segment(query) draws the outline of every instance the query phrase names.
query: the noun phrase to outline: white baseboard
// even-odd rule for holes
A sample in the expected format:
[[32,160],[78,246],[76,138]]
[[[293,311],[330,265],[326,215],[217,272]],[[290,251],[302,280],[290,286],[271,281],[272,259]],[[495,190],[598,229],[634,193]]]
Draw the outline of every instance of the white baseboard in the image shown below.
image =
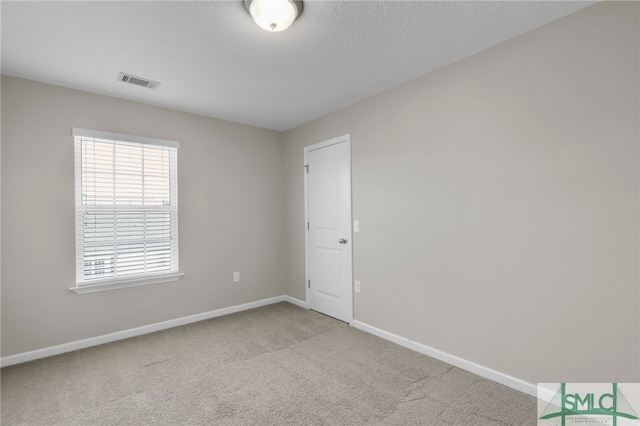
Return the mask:
[[362,322],[355,320],[350,324],[356,328],[413,350],[488,379],[522,392],[536,397],[537,391],[537,386],[527,382],[473,362],[442,351],[372,326]]
[[309,309],[308,303],[304,301],[292,297],[287,295],[284,296],[284,301],[286,301],[290,303],[306,309]]
[[81,340],[35,350],[0,358],[0,367],[13,365],[77,350],[125,339],[204,320],[247,310],[264,306],[284,301],[306,308],[306,303],[289,296],[279,296],[248,303],[220,309],[139,327]]

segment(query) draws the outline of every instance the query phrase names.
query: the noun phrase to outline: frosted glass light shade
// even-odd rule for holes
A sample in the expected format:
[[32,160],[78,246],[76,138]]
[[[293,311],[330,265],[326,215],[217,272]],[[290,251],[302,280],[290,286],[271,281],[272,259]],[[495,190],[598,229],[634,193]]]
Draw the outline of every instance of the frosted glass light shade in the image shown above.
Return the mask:
[[302,11],[302,2],[289,0],[244,0],[245,6],[258,26],[267,31],[272,32],[283,31],[292,24]]

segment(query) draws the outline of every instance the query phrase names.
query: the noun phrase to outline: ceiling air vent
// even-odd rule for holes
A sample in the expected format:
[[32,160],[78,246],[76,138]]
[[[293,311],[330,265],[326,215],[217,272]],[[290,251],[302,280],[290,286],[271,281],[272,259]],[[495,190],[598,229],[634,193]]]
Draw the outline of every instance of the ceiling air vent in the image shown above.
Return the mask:
[[121,72],[118,77],[118,81],[120,81],[152,89],[156,89],[160,84],[160,82],[155,81],[144,78]]

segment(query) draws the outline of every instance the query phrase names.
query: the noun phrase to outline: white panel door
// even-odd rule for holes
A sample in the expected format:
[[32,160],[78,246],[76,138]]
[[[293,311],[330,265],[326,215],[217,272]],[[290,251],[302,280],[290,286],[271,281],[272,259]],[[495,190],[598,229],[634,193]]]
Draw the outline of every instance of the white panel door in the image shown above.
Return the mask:
[[305,148],[307,217],[306,246],[307,272],[307,298],[310,308],[346,322],[351,322],[353,318],[352,291],[351,204],[350,147],[350,139],[348,135]]

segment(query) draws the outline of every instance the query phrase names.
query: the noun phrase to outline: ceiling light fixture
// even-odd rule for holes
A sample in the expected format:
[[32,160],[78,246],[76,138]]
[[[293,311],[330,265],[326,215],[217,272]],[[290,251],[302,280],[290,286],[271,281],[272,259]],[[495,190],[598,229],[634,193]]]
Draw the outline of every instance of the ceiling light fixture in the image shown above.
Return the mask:
[[244,0],[244,6],[258,26],[267,31],[272,32],[278,32],[287,29],[299,16],[303,10],[302,1],[296,0]]

